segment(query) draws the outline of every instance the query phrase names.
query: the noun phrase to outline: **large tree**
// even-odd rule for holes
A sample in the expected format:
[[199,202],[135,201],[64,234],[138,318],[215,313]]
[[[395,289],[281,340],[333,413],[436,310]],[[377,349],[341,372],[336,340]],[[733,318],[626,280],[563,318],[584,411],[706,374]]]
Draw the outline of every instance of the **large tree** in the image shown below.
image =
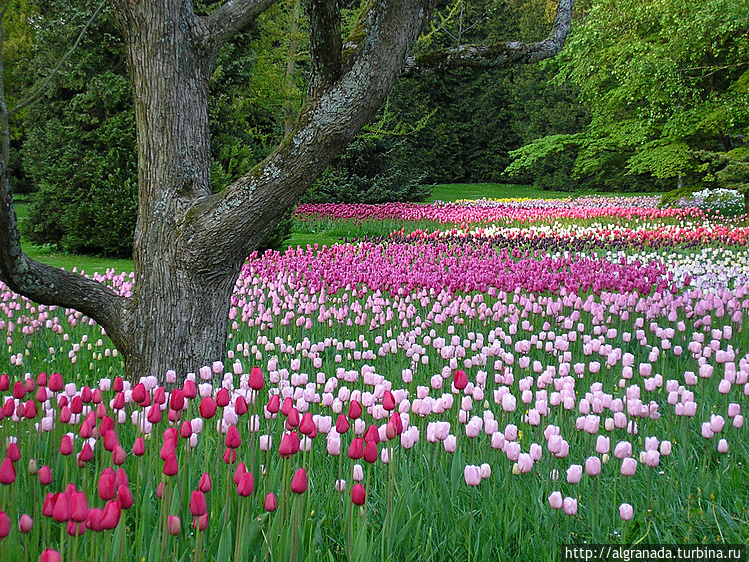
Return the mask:
[[216,194],[210,188],[210,154],[208,120],[208,87],[220,47],[272,5],[274,0],[229,0],[204,17],[196,14],[191,0],[110,0],[125,43],[134,99],[138,161],[138,213],[133,252],[135,280],[132,297],[121,297],[96,281],[32,261],[22,250],[5,164],[1,163],[2,196],[0,200],[0,277],[9,287],[37,302],[74,308],[98,321],[123,355],[129,377],[152,374],[162,377],[168,368],[183,374],[224,356],[230,298],[243,261],[330,162],[378,111],[401,73],[469,66],[487,68],[516,63],[533,63],[556,54],[562,48],[569,29],[573,0],[560,0],[550,37],[533,44],[515,42],[445,48],[420,57],[408,57],[413,45],[435,8],[433,0],[377,0],[367,3],[349,37],[342,37],[339,5],[336,0],[309,0],[306,4],[310,37],[310,73],[307,97],[293,127],[280,145],[251,171]]

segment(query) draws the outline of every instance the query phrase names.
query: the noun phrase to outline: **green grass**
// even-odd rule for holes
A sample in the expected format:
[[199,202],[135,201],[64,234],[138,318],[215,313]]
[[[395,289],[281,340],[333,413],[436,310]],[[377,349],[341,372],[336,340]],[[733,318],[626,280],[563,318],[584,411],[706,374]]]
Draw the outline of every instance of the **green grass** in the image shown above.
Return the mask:
[[447,202],[462,199],[475,199],[488,198],[492,199],[509,198],[533,198],[554,199],[571,197],[575,193],[554,191],[545,191],[530,186],[510,184],[483,183],[471,184],[455,183],[457,184],[441,184],[435,185],[432,194],[425,202],[430,203],[438,200]]

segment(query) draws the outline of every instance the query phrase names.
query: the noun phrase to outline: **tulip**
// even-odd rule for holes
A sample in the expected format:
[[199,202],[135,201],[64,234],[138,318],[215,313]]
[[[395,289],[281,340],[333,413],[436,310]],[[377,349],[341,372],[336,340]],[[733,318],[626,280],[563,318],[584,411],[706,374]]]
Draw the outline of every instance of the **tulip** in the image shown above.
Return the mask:
[[205,396],[202,400],[199,407],[199,412],[202,418],[206,419],[210,419],[216,414],[217,404],[215,400],[209,396]]
[[550,506],[554,509],[562,509],[564,502],[561,493],[558,491],[554,491],[549,497],[548,499]]
[[70,495],[70,520],[77,522],[83,522],[87,520],[89,509],[85,493],[81,492],[76,492]]
[[204,513],[203,515],[194,517],[193,520],[193,528],[197,530],[203,531],[207,528],[208,520],[208,514]]
[[342,435],[348,432],[349,428],[350,428],[350,424],[347,417],[343,414],[339,414],[336,423],[336,432]]
[[178,464],[176,456],[172,451],[164,462],[164,466],[162,471],[164,475],[169,476],[175,476],[178,472]]
[[116,491],[115,484],[115,475],[113,470],[107,468],[101,475],[98,482],[98,492],[100,499],[107,501],[113,499]]
[[240,479],[239,483],[237,485],[237,492],[239,496],[244,497],[251,495],[254,489],[254,477],[252,473],[246,472]]
[[128,510],[133,506],[134,502],[131,490],[128,485],[119,485],[117,489],[117,500],[121,508],[121,509]]
[[3,511],[0,511],[0,540],[6,538],[10,533],[11,528],[10,521],[8,514]]
[[62,493],[54,495],[52,501],[53,502],[52,517],[58,522],[67,522],[70,518],[70,503],[67,494]]
[[621,519],[625,521],[630,521],[633,517],[634,513],[633,506],[627,503],[622,503],[619,507],[619,514]]
[[631,457],[627,457],[622,460],[621,470],[621,474],[625,476],[632,476],[635,474],[637,467],[637,461]]
[[600,474],[602,467],[601,458],[593,456],[586,459],[585,468],[586,473],[590,476],[596,476]]
[[467,485],[472,486],[478,486],[482,480],[481,475],[481,470],[479,466],[471,465],[467,465],[464,469],[464,478]]
[[565,497],[563,501],[563,512],[567,515],[572,516],[576,514],[578,506],[577,503],[577,498]]
[[583,471],[583,466],[576,464],[572,464],[567,470],[567,482],[571,484],[575,484],[580,482]]
[[357,460],[362,458],[364,453],[364,439],[359,437],[353,439],[350,445],[348,452],[348,456],[350,459]]
[[348,417],[351,419],[359,419],[362,414],[362,407],[360,403],[355,400],[351,400],[349,407],[349,412]]
[[241,438],[239,434],[238,430],[235,425],[230,425],[227,431],[225,439],[225,444],[227,448],[235,449],[241,446]]
[[121,514],[121,506],[116,500],[107,501],[103,511],[100,524],[103,529],[110,530],[116,528],[119,523]]
[[304,493],[307,489],[307,476],[305,468],[299,468],[295,474],[292,480],[291,486],[291,490],[293,493],[300,494]]
[[167,529],[170,535],[175,536],[179,535],[181,530],[181,519],[177,516],[169,515],[167,523]]
[[207,504],[206,499],[203,493],[199,489],[192,492],[189,504],[189,509],[191,514],[196,517],[206,514],[207,510]]
[[362,506],[366,501],[366,492],[364,487],[361,483],[357,483],[352,487],[351,494],[351,498],[353,503],[358,506]]
[[724,454],[728,452],[728,444],[726,439],[720,439],[718,443],[717,449],[719,453]]
[[5,457],[0,465],[0,484],[9,485],[16,481],[16,474],[15,467],[12,461],[9,457]]
[[461,370],[456,370],[453,375],[453,384],[455,388],[459,391],[463,390],[467,387],[468,383],[468,379],[465,371]]
[[20,532],[25,534],[29,533],[32,529],[33,523],[33,519],[27,514],[23,514],[19,520],[19,524],[18,524]]
[[277,501],[276,496],[272,493],[268,493],[264,501],[264,509],[268,512],[274,512],[277,507]]
[[61,562],[62,559],[60,554],[58,551],[48,548],[42,552],[40,557],[39,562]]

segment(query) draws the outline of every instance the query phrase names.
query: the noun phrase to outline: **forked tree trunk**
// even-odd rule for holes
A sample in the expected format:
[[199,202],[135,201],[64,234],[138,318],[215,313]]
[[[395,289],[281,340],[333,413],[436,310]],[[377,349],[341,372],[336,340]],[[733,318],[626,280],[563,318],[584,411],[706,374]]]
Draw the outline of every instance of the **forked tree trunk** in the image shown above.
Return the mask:
[[229,0],[208,16],[195,16],[190,0],[111,0],[126,43],[133,86],[138,146],[138,216],[134,244],[135,287],[132,297],[120,297],[95,281],[30,260],[23,252],[3,157],[0,153],[0,278],[14,290],[42,304],[54,304],[77,309],[100,323],[124,356],[129,379],[152,374],[162,379],[170,368],[182,376],[225,356],[228,314],[233,287],[243,261],[332,160],[382,106],[404,66],[412,72],[421,67],[464,66],[494,67],[514,63],[535,62],[559,52],[569,29],[573,0],[561,0],[551,37],[536,44],[508,43],[497,47],[463,46],[426,58],[405,60],[434,4],[429,0],[388,0],[369,3],[347,41],[341,38],[338,0],[309,0],[307,5],[310,33],[310,73],[308,97],[293,127],[280,146],[249,173],[215,195],[210,192],[210,159],[208,121],[208,83],[219,47],[271,5],[274,0]]

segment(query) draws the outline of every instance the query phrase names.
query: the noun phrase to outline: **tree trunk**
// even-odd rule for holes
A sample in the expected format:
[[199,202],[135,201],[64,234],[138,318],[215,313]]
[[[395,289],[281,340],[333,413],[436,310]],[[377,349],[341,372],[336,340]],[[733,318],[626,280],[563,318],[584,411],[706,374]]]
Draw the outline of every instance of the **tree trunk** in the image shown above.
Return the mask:
[[188,23],[194,20],[194,15],[185,11],[185,3],[164,2],[160,8],[148,7],[151,24],[147,27],[133,24],[141,19],[136,7],[132,6],[124,25],[133,90],[138,142],[138,213],[133,254],[135,281],[132,300],[128,304],[129,342],[124,354],[127,374],[133,380],[142,375],[154,375],[162,379],[169,368],[183,374],[224,357],[230,296],[242,262],[229,260],[213,265],[204,263],[183,233],[188,208],[197,200],[210,195],[210,153],[207,103],[209,80],[214,58],[213,51],[194,41],[194,30]]

